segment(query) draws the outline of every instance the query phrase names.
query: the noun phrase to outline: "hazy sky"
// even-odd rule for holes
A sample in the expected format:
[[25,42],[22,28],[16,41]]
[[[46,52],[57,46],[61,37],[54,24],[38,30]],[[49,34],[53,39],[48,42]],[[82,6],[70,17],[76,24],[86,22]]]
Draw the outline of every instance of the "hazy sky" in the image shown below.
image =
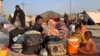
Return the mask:
[[[42,13],[46,11],[52,11],[50,10],[57,12],[61,14],[64,14],[64,12],[69,13],[70,9],[70,0],[4,0],[3,3],[3,10],[5,14],[9,14],[14,13],[15,7],[16,4],[20,5],[23,10],[23,8],[21,4],[24,3],[25,4],[24,9],[26,15],[36,15]],[[100,0],[71,0],[71,10],[73,13],[78,12],[82,12],[84,10],[93,10],[100,9]]]

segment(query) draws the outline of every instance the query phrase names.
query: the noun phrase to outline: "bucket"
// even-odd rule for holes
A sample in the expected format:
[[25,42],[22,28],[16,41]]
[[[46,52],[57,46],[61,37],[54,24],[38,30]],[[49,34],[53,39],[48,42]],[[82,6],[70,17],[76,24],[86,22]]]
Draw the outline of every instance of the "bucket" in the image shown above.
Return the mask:
[[8,50],[0,50],[0,56],[8,56]]
[[40,50],[40,56],[48,56],[48,53],[46,49],[44,48]]
[[68,54],[78,54],[78,49],[79,45],[78,38],[71,38],[73,39],[68,39],[67,46],[67,50]]
[[1,49],[0,47],[0,56],[8,56],[8,49],[6,45],[3,45]]

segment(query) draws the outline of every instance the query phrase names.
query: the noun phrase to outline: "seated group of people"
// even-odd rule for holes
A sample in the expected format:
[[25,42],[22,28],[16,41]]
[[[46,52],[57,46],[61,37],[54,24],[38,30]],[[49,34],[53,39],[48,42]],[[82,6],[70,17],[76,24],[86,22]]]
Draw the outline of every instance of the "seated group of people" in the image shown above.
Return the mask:
[[[61,39],[63,39],[64,44],[67,48],[67,44],[65,44],[69,41],[67,40],[71,38],[69,37],[73,35],[76,37],[73,37],[73,39],[76,38],[78,39],[78,43],[79,43],[78,49],[79,53],[84,54],[95,54],[96,52],[96,45],[94,41],[92,39],[92,32],[90,31],[85,31],[83,28],[83,31],[85,32],[81,33],[82,28],[82,24],[78,25],[75,26],[75,32],[67,33],[69,32],[67,26],[64,25],[64,23],[59,21],[58,22],[54,22],[56,21],[52,19],[48,20],[48,22],[43,26],[45,27],[42,27],[43,19],[40,15],[38,15],[35,20],[35,23],[36,24],[32,25],[32,27],[28,28],[26,28],[19,30],[10,24],[9,25],[7,24],[4,25],[5,29],[7,29],[8,30],[10,35],[9,40],[9,46],[7,47],[11,48],[11,47],[14,43],[13,39],[12,38],[16,35],[20,34],[24,34],[26,31],[33,30],[39,31],[41,33],[45,33],[47,37],[48,36],[60,36]],[[18,33],[16,32],[15,34],[15,31],[20,31]],[[58,26],[61,24],[63,24],[62,26]],[[13,30],[14,29],[15,29],[17,30]]]
[[84,35],[81,34],[81,26],[79,25],[78,24],[75,28],[75,32],[72,33],[68,35],[68,39],[71,40],[69,39],[73,39],[77,38],[78,40],[78,46],[79,44],[78,49],[79,53],[84,54],[95,54],[96,52],[96,45],[93,39],[92,40],[93,35],[92,37],[92,33],[93,32],[89,31],[84,32]]

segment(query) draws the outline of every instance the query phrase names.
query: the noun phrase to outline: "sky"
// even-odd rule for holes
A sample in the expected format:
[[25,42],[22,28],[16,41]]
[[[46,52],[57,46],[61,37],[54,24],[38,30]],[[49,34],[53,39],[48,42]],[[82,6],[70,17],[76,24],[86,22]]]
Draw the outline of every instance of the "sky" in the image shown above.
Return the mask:
[[[71,1],[71,13],[78,13],[83,11],[84,10],[95,10],[100,9],[100,0],[8,0],[4,0],[3,3],[3,12],[6,14],[10,14],[14,13],[15,7],[15,5],[20,5],[20,6],[24,11],[26,15],[37,15],[47,11],[54,11],[63,15],[65,12],[69,14],[70,12],[70,1]],[[23,9],[22,3],[26,4],[24,6],[24,7]]]

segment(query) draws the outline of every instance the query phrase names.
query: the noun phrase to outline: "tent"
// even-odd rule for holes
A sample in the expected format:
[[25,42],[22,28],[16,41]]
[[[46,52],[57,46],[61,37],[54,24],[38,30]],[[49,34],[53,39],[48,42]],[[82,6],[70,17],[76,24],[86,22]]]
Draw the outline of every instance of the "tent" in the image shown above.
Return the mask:
[[100,23],[100,11],[85,11],[84,15],[84,19],[87,23],[91,25],[91,24]]

